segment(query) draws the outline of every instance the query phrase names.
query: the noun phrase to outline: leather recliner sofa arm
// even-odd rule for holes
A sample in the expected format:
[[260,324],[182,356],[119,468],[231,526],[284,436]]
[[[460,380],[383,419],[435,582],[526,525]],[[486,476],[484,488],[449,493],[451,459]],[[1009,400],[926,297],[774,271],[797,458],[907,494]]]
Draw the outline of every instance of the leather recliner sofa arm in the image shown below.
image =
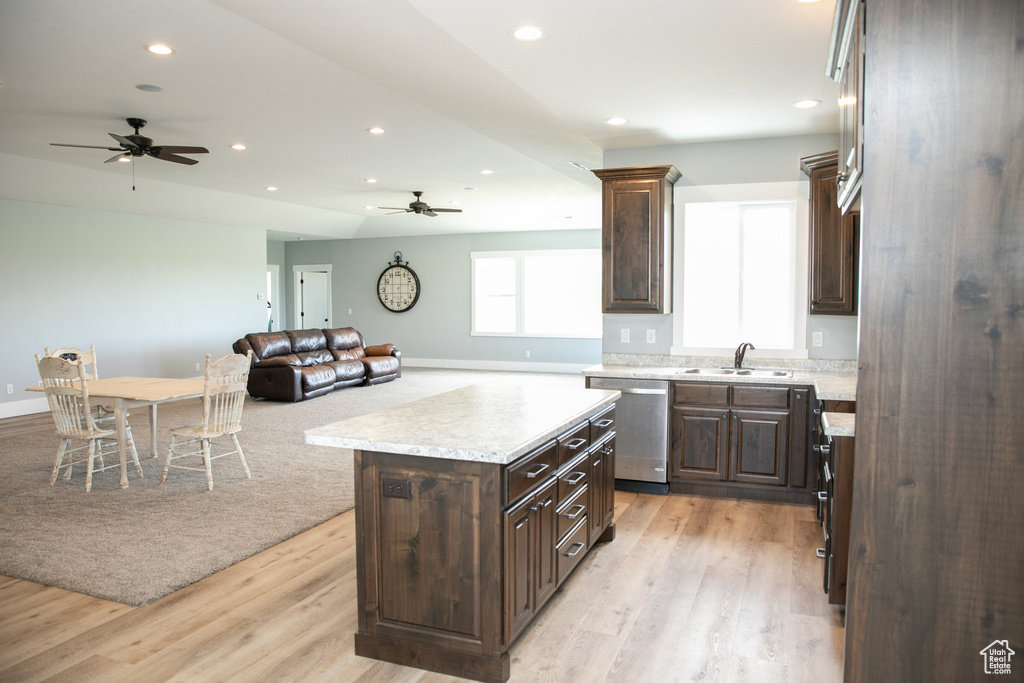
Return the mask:
[[303,399],[300,367],[289,365],[280,365],[271,367],[254,367],[250,370],[247,388],[250,396],[282,401],[288,401],[295,402]]

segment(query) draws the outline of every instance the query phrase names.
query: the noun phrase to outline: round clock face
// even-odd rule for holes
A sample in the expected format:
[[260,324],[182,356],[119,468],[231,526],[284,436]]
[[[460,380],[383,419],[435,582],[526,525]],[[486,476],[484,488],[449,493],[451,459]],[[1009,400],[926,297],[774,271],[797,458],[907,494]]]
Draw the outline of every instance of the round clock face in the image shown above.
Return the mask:
[[409,267],[402,265],[392,265],[384,270],[380,276],[377,287],[378,297],[383,306],[390,310],[397,312],[405,311],[413,307],[417,301],[420,293],[419,281],[417,276]]

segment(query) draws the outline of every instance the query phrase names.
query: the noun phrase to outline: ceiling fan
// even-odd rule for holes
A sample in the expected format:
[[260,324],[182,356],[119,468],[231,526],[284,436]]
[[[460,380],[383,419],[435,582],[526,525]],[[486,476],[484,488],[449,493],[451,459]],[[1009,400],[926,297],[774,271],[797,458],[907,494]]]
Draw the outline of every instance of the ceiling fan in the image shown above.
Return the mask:
[[392,214],[385,215],[392,215],[395,213],[412,213],[435,217],[441,212],[448,213],[461,213],[462,209],[438,208],[432,208],[425,202],[420,200],[423,191],[414,191],[415,200],[409,204],[408,208],[390,207],[378,207],[379,209],[392,210]]
[[139,134],[139,129],[145,126],[148,121],[138,118],[127,118],[127,123],[135,129],[135,133],[123,136],[112,133],[108,134],[119,143],[121,147],[109,147],[55,143],[49,143],[54,146],[100,149],[119,152],[104,163],[110,163],[124,159],[129,161],[133,157],[138,157],[145,155],[161,160],[188,165],[196,165],[197,161],[178,154],[209,153],[205,147],[187,146],[154,146],[151,138]]

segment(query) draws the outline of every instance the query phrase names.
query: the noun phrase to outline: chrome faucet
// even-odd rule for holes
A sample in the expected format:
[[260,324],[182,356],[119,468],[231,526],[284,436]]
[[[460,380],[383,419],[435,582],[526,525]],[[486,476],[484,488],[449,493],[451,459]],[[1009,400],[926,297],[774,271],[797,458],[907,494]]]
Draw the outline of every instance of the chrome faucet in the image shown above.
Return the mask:
[[734,369],[741,369],[745,353],[748,350],[756,350],[752,343],[741,343],[736,350],[734,358]]

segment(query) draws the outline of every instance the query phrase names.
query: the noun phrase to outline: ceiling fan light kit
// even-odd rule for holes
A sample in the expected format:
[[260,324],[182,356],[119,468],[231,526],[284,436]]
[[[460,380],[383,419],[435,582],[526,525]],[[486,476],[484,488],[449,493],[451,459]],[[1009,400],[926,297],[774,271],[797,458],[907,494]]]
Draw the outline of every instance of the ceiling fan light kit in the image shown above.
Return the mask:
[[461,213],[462,209],[438,208],[433,208],[420,199],[423,193],[422,191],[414,191],[414,201],[409,204],[408,208],[394,207],[377,207],[377,208],[391,211],[388,215],[400,213],[412,213],[424,215],[432,217],[436,217],[438,213]]

